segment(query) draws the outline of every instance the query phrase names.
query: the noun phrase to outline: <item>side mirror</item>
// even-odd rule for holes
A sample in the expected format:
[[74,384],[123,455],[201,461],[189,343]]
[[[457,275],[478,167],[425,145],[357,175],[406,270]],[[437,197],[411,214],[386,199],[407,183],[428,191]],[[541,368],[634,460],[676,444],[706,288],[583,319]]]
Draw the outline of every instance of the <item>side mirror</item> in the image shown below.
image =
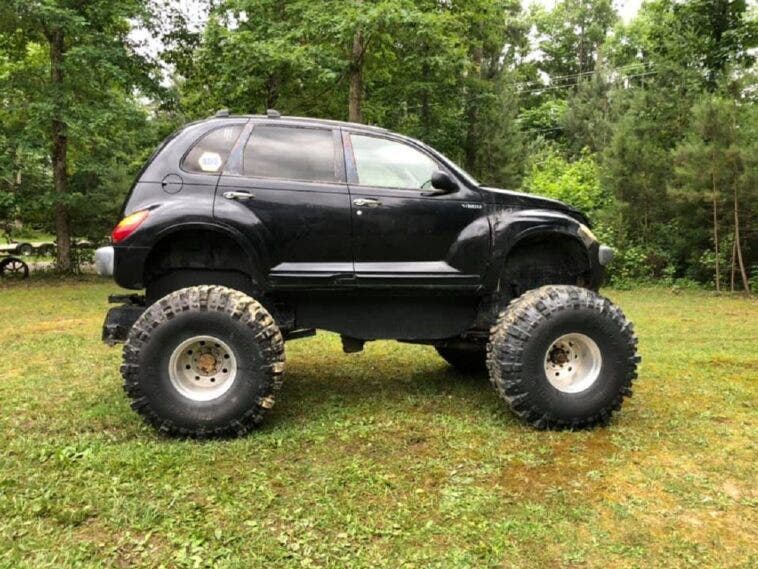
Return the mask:
[[440,170],[433,172],[431,179],[431,184],[434,189],[437,190],[434,194],[444,194],[453,193],[459,190],[459,187],[456,181],[446,172]]

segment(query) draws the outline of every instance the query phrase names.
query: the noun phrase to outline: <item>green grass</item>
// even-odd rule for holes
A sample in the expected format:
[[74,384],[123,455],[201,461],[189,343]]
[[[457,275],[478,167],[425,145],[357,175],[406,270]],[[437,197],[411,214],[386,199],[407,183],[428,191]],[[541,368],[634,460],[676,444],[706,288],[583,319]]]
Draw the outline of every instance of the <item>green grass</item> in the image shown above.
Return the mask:
[[285,387],[262,429],[240,440],[203,442],[169,440],[155,434],[130,410],[119,383],[120,349],[109,349],[98,341],[111,284],[94,281],[39,282],[0,289],[0,549],[1,567],[124,566],[204,567],[606,567],[755,567],[758,562],[756,459],[756,396],[758,392],[758,303],[699,292],[672,293],[661,288],[609,293],[637,325],[643,362],[635,394],[608,428],[587,432],[536,432],[514,420],[485,379],[455,375],[430,347],[383,342],[368,344],[364,354],[343,355],[337,336],[326,334],[288,344]]

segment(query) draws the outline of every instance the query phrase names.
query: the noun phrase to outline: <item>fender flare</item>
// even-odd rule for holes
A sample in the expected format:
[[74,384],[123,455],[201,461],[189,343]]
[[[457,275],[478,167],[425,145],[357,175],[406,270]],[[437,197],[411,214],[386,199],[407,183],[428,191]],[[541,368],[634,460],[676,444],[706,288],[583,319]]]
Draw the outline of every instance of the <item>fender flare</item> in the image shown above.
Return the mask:
[[554,225],[544,224],[527,229],[519,233],[514,240],[505,250],[505,257],[507,258],[511,251],[526,239],[538,235],[562,235],[569,239],[578,243],[588,253],[590,253],[585,243],[580,236],[578,230],[573,231],[568,228]]
[[518,211],[498,212],[491,221],[493,233],[493,246],[492,263],[486,277],[485,287],[489,290],[497,290],[501,276],[509,255],[526,239],[541,235],[561,236],[578,244],[585,253],[588,265],[592,270],[593,264],[592,250],[599,246],[597,242],[593,242],[588,245],[582,237],[580,231],[581,223],[572,217],[557,212],[537,210],[522,210]]
[[234,228],[221,223],[211,223],[204,221],[188,221],[162,229],[156,234],[149,251],[145,258],[147,260],[158,245],[167,238],[177,233],[193,230],[211,231],[226,237],[239,246],[247,259],[247,266],[243,268],[251,277],[254,283],[262,288],[267,288],[267,280],[261,269],[263,260],[252,242],[243,234]]

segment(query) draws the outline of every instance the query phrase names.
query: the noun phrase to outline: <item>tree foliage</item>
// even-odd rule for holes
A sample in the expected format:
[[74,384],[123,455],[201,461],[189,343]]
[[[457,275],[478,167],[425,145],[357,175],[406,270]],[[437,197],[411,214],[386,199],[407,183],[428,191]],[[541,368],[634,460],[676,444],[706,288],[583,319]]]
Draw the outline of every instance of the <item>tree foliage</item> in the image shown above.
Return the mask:
[[130,21],[149,18],[145,2],[86,2],[71,0],[11,0],[0,6],[0,67],[4,141],[12,158],[5,163],[2,177],[4,201],[13,203],[13,214],[25,221],[56,231],[59,269],[66,271],[72,269],[71,240],[74,235],[100,234],[105,220],[112,217],[133,169],[131,162],[139,157],[148,117],[136,94],[159,96],[153,64],[137,53],[129,41]]
[[[589,211],[597,221],[597,230],[619,250],[614,278],[687,278],[732,285],[732,267],[737,267],[736,286],[746,288],[745,278],[755,273],[756,139],[754,70],[758,31],[756,13],[745,0],[648,0],[630,22],[621,22],[610,0],[559,0],[550,7],[525,8],[516,0],[322,0],[197,0],[208,16],[199,26],[165,2],[48,0],[9,0],[0,7],[0,209],[7,231],[17,222],[61,230],[53,212],[63,210],[71,234],[102,234],[111,223],[131,178],[150,149],[180,121],[204,117],[223,107],[238,113],[259,113],[274,107],[287,114],[361,120],[423,139],[456,160],[483,182],[558,197]],[[129,35],[136,25],[154,36],[161,49],[155,61]],[[54,81],[54,29],[64,34],[60,81]],[[55,170],[60,158],[60,133],[66,137],[65,170]]]

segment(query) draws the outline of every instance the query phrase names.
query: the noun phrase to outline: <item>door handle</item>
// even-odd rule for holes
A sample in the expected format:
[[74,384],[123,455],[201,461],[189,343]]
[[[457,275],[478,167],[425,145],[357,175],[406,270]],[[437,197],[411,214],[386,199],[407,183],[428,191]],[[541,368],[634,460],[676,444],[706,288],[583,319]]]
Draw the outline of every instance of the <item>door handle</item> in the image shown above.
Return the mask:
[[254,199],[254,195],[248,192],[232,191],[228,191],[223,193],[223,197],[227,199],[234,200],[240,200],[244,201],[245,200]]
[[378,207],[382,205],[382,203],[380,200],[372,198],[365,199],[357,199],[353,201],[353,205],[360,207]]

